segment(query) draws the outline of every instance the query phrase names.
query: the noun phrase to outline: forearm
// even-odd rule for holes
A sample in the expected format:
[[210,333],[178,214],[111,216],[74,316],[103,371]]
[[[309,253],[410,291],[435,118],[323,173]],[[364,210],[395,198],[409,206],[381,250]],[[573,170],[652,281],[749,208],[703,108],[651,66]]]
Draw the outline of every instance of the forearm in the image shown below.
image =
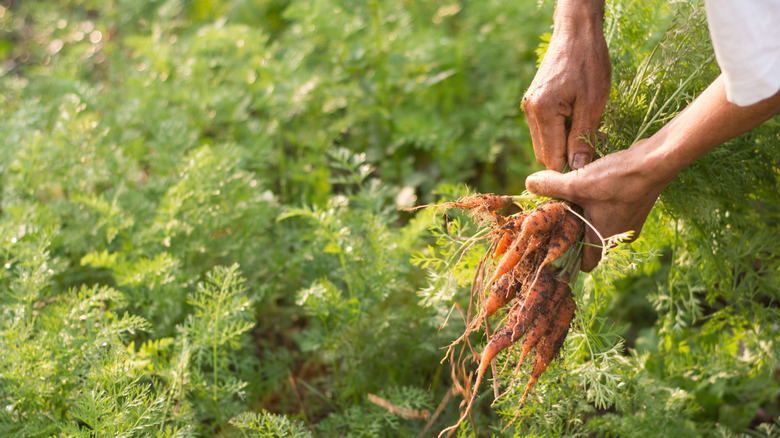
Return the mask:
[[707,89],[682,112],[649,139],[637,145],[642,150],[636,151],[645,155],[644,166],[646,171],[652,172],[657,183],[665,185],[672,181],[678,173],[707,152],[725,142],[753,129],[775,115],[780,111],[780,92],[769,98],[749,106],[741,107],[727,101],[723,78],[719,76]]
[[604,0],[558,0],[554,16],[555,31],[577,31],[590,28],[601,30],[603,26],[604,18]]

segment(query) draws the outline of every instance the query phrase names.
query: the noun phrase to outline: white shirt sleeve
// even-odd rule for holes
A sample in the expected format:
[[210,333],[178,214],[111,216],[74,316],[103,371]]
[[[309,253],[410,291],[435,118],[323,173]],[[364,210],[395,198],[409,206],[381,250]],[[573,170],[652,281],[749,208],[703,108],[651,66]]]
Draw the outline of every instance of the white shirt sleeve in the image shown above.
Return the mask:
[[716,57],[725,80],[727,97],[729,101],[741,106],[747,106],[774,95],[780,88],[780,0],[704,0],[710,32]]

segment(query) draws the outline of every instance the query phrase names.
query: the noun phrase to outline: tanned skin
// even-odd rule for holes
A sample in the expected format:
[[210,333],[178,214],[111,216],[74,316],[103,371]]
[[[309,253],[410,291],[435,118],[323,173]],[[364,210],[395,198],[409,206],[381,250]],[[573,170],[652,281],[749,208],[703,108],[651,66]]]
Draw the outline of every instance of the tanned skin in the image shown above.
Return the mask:
[[[651,137],[639,141],[626,150],[608,155],[592,163],[593,151],[581,137],[585,136],[593,140],[608,97],[611,77],[610,61],[603,33],[604,0],[558,0],[554,18],[555,28],[546,54],[523,102],[537,160],[549,170],[532,174],[526,181],[526,188],[534,194],[567,200],[582,207],[586,218],[604,238],[633,229],[636,238],[660,193],[682,170],[711,149],[752,129],[780,112],[780,91],[771,97],[749,106],[738,106],[728,101],[722,76],[718,78],[682,112]],[[584,246],[582,269],[589,272],[599,263],[601,255],[600,241],[594,231],[587,226],[586,242],[596,246]],[[560,174],[567,162],[574,172]]]

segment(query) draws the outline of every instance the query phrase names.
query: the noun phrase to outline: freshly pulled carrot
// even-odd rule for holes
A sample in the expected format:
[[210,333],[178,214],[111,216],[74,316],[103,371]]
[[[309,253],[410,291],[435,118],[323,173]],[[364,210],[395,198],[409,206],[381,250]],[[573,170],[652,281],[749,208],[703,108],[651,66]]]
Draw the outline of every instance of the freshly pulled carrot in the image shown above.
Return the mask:
[[470,400],[463,414],[456,424],[442,430],[438,436],[440,437],[449,431],[457,428],[465,419],[469,413],[478,393],[478,389],[486,371],[490,363],[498,354],[498,353],[512,345],[512,333],[505,328],[496,333],[483,350],[480,357],[480,362],[477,371],[477,376]]
[[549,236],[537,234],[532,236],[529,240],[526,246],[524,251],[523,258],[527,257],[534,251],[539,248],[549,240]]
[[523,257],[526,252],[526,247],[533,236],[546,236],[559,226],[565,215],[566,210],[561,202],[550,202],[540,206],[528,214],[523,221],[520,232],[511,247],[504,256],[488,284],[491,284],[515,266]]
[[505,254],[514,236],[514,233],[506,232],[500,237],[493,255],[494,260],[498,258],[502,255]]
[[517,197],[511,196],[489,194],[473,194],[475,195],[466,196],[454,201],[446,202],[439,204],[426,204],[404,209],[407,211],[412,211],[433,206],[447,208],[457,208],[474,210],[479,211],[486,211],[492,213],[498,210],[512,205],[515,201]]
[[506,252],[500,262],[494,274],[486,284],[491,285],[497,280],[516,266],[520,261],[525,252],[525,248],[528,242],[529,237],[522,234],[518,234],[510,247]]
[[526,332],[536,319],[545,302],[550,299],[554,292],[554,275],[547,270],[544,270],[538,280],[526,294],[523,300],[515,303],[509,313],[509,317],[504,326],[511,331],[513,343],[524,336]]
[[[515,197],[490,194],[476,194],[463,197],[457,200],[434,205],[438,207],[451,208],[457,208],[493,212],[511,205],[515,202]],[[410,210],[414,210],[431,206],[427,204],[411,208]]]
[[509,276],[505,276],[499,281],[493,284],[489,293],[484,302],[480,313],[484,319],[491,316],[517,296],[522,286],[522,283]]
[[563,346],[576,310],[576,304],[571,290],[567,287],[568,293],[563,298],[558,311],[558,318],[555,319],[555,322],[549,334],[545,337],[547,341],[552,343],[553,356],[557,356]]
[[565,296],[560,304],[558,313],[554,319],[550,332],[536,345],[535,362],[533,367],[523,395],[520,402],[519,406],[522,407],[529,392],[559,352],[564,342],[576,309],[576,305],[569,290],[569,294]]
[[580,219],[570,212],[566,210],[564,219],[558,232],[551,238],[547,248],[547,254],[541,265],[546,265],[556,260],[564,254],[576,242],[577,238],[582,231],[583,225]]
[[551,332],[554,326],[553,321],[557,316],[557,311],[559,304],[570,292],[568,284],[563,281],[556,281],[555,291],[550,299],[545,302],[542,310],[537,317],[535,324],[526,335],[523,341],[521,353],[514,373],[517,374],[524,359],[531,349],[535,348],[541,340]]
[[504,222],[499,225],[498,231],[505,232],[515,233],[520,231],[522,227],[524,221],[527,217],[530,211],[523,211],[507,218]]
[[523,223],[529,212],[525,211],[506,218],[499,218],[498,228],[493,231],[495,233],[503,233],[498,242],[493,257],[494,260],[506,253],[512,243],[521,229]]
[[514,201],[513,196],[502,196],[490,194],[478,194],[476,195],[468,196],[450,203],[450,206],[454,208],[477,209],[483,209],[492,212],[511,205]]
[[554,235],[550,239],[546,247],[547,253],[544,259],[539,265],[536,271],[535,278],[531,283],[531,288],[538,277],[540,270],[546,266],[559,258],[571,248],[582,230],[583,225],[579,219],[572,213],[568,211],[564,211],[564,217],[561,225]]
[[[494,211],[509,205],[514,200],[510,197],[498,197],[494,195],[474,195],[444,205],[476,210],[481,213],[491,212],[491,230],[481,238],[492,238],[487,251],[480,260],[472,286],[472,297],[477,295],[476,289],[484,287],[480,309],[476,317],[468,322],[465,333],[449,347],[445,361],[455,345],[479,328],[482,323],[512,301],[514,302],[506,313],[504,325],[492,337],[479,356],[475,383],[464,412],[456,424],[443,430],[439,436],[457,428],[469,415],[486,371],[499,352],[517,343],[521,349],[515,372],[516,376],[526,356],[535,350],[535,360],[520,403],[523,405],[530,391],[557,355],[565,341],[576,307],[569,284],[569,275],[576,266],[568,263],[562,268],[551,265],[575,244],[583,228],[582,222],[563,202],[553,201],[545,203],[534,209],[509,216],[503,216]],[[497,266],[488,280],[485,274],[491,255]],[[484,220],[487,216],[483,214],[480,219]]]
[[528,234],[539,234],[548,233],[560,225],[565,215],[566,210],[564,206],[561,202],[553,201],[541,205],[534,210],[530,212],[523,222],[522,227],[523,233]]
[[478,328],[481,323],[485,318],[489,318],[513,299],[522,296],[522,292],[523,283],[517,280],[512,276],[505,276],[497,282],[492,285],[488,294],[482,304],[480,311],[476,317],[468,324],[466,329],[460,337],[449,345],[447,354],[445,355],[445,359],[448,357],[454,346],[459,343]]

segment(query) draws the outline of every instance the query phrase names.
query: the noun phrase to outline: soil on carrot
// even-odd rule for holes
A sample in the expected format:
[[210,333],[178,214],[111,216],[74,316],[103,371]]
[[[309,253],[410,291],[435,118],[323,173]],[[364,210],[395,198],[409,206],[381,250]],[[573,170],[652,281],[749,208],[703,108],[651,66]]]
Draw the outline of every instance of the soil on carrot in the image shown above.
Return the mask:
[[[583,223],[566,203],[558,201],[548,201],[535,208],[504,217],[500,211],[514,202],[515,197],[484,194],[475,194],[437,207],[470,209],[492,228],[489,234],[491,242],[474,277],[472,291],[479,291],[471,298],[478,300],[479,313],[468,323],[463,335],[451,344],[443,360],[460,361],[469,343],[469,336],[492,316],[504,324],[493,333],[482,352],[475,358],[478,364],[476,380],[471,388],[469,401],[458,422],[440,432],[439,437],[455,430],[469,415],[480,385],[490,364],[500,352],[517,344],[522,351],[514,372],[518,375],[523,359],[534,349],[534,362],[520,403],[521,407],[535,383],[559,353],[567,334],[576,309],[574,298],[569,283],[570,279],[578,270],[577,260],[579,253],[576,247],[584,228]],[[556,263],[565,253],[567,261],[563,265]],[[507,312],[498,312],[509,304]],[[470,387],[469,381],[463,383],[464,388]]]

